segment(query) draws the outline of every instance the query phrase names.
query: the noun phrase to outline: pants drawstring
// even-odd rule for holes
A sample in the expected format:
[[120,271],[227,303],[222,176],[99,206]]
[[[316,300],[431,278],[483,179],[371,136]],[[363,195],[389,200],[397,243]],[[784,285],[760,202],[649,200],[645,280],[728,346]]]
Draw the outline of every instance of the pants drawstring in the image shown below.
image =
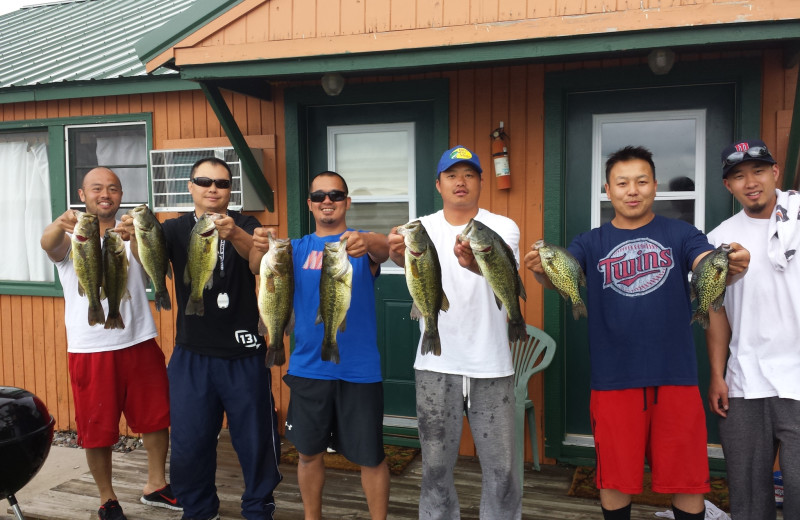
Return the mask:
[[467,404],[467,409],[469,409],[471,405],[470,396],[470,387],[469,378],[466,376],[462,376],[463,378],[462,394]]
[[[647,388],[649,387],[644,387],[642,388],[643,392],[644,410],[645,411],[646,411],[648,407],[647,394]],[[656,405],[658,404],[658,387],[656,386],[657,387],[653,387],[652,386],[654,395],[653,404]]]

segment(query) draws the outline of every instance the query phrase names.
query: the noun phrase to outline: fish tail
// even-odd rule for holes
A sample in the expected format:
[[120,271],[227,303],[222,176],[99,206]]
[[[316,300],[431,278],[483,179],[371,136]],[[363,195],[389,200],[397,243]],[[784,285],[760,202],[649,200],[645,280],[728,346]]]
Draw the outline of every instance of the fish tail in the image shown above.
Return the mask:
[[697,308],[693,314],[691,319],[690,324],[696,321],[704,328],[702,329],[707,329],[709,325],[709,320],[708,313],[703,311],[701,308]]
[[284,347],[282,343],[277,347],[269,347],[267,353],[265,361],[265,365],[269,368],[273,366],[281,366],[285,364],[286,360]]
[[514,342],[521,340],[524,341],[528,340],[527,327],[524,320],[517,320],[513,321],[508,321],[508,333],[509,341]]
[[155,297],[155,306],[158,311],[162,310],[171,310],[171,301],[170,296],[168,290],[165,288],[156,292]]
[[88,322],[91,327],[98,324],[105,324],[105,318],[104,311],[98,300],[98,303],[94,305],[90,304],[88,311]]
[[190,297],[187,304],[185,311],[185,315],[191,315],[204,316],[204,302],[202,298],[195,300]]
[[572,310],[573,318],[577,321],[581,316],[588,317],[588,314],[586,306],[582,300],[579,298],[575,301],[573,301]]
[[424,355],[431,353],[436,356],[441,356],[441,344],[440,337],[438,331],[435,331],[430,333],[426,331],[423,336],[421,347],[421,354]]
[[118,311],[115,316],[111,314],[113,313],[109,313],[108,317],[106,318],[104,328],[107,329],[124,329],[125,327],[123,319],[120,313]]
[[324,338],[322,346],[321,359],[324,361],[330,361],[337,364],[341,361],[340,360],[338,345],[335,339]]

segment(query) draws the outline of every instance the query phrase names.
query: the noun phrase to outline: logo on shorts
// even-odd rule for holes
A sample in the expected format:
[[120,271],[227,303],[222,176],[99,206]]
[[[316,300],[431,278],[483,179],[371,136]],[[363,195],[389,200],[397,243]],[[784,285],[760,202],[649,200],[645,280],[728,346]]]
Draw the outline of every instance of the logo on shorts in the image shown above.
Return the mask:
[[674,264],[672,249],[666,248],[654,240],[645,238],[641,238],[627,241],[621,244],[598,263],[597,269],[604,275],[603,289],[610,288],[624,296],[635,297],[644,295],[654,291],[663,284]]
[[246,330],[239,330],[235,331],[235,340],[242,345],[247,348],[260,348],[260,343],[258,337]]

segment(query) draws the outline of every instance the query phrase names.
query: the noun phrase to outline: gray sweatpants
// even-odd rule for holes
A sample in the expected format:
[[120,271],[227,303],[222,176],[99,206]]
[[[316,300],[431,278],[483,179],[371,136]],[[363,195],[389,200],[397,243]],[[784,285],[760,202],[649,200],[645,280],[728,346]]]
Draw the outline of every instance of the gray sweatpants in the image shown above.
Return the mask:
[[453,471],[457,460],[465,410],[482,469],[482,488],[480,514],[481,520],[517,520],[521,518],[521,487],[514,469],[514,402],[513,376],[489,379],[478,379],[435,372],[416,370],[416,397],[423,468],[418,518],[428,520],[460,520],[459,503],[454,483]]
[[776,454],[780,446],[780,461],[785,493],[783,512],[784,520],[800,520],[800,401],[772,397],[760,399],[730,398],[727,418],[719,418],[719,431],[726,461],[732,520],[774,520],[776,516],[774,496],[773,467]]

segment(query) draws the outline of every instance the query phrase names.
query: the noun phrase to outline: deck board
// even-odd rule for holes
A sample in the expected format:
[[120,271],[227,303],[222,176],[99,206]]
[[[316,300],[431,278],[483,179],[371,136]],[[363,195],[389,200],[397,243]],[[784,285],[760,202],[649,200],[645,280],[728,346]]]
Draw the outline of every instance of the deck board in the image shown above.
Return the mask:
[[[564,520],[600,518],[599,501],[566,496],[574,473],[570,467],[545,465],[539,473],[526,467],[524,482],[523,520]],[[96,520],[97,492],[90,474],[86,473],[55,487],[37,498],[36,502],[20,503],[26,520]],[[145,450],[139,449],[115,458],[114,467],[114,485],[120,501],[129,520],[180,520],[181,513],[145,506],[138,502],[146,475],[147,463]],[[370,519],[361,487],[360,476],[357,472],[328,469],[323,499],[323,516],[328,519],[355,520]],[[216,482],[221,503],[220,512],[221,518],[227,520],[240,518],[240,499],[243,488],[240,467],[225,430],[218,445],[218,466]],[[391,476],[389,519],[416,519],[421,473],[421,461],[419,455],[406,469],[401,476]],[[463,520],[478,520],[481,484],[480,468],[476,458],[460,457],[457,464],[456,475]],[[281,465],[284,481],[276,488],[277,520],[303,520],[303,515],[295,465]],[[663,509],[638,505],[634,505],[633,520],[653,520],[653,513]]]

